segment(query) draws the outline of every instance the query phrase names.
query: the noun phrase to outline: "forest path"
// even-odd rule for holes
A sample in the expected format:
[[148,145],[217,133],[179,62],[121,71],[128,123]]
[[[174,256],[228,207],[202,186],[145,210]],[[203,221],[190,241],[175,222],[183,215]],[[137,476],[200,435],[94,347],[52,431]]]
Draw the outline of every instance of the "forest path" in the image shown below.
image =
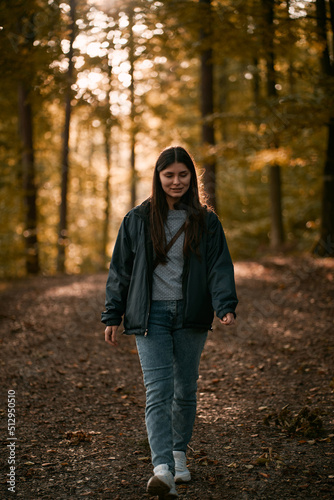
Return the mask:
[[[256,262],[237,262],[235,266],[239,300],[237,324],[232,327],[223,327],[216,320],[202,356],[199,385],[198,414],[188,459],[193,479],[190,484],[177,486],[180,498],[195,500],[227,499],[231,500],[332,499],[334,495],[334,327],[334,260],[325,259],[275,257]],[[122,500],[148,499],[145,489],[151,470],[144,420],[145,399],[141,373],[133,337],[120,336],[118,349],[114,349],[104,343],[104,328],[100,321],[100,313],[103,308],[106,273],[87,276],[41,277],[0,284],[1,406],[1,463],[0,498],[47,499],[67,499],[84,498]],[[11,456],[15,461],[15,495],[8,490],[10,452],[7,425],[7,391],[15,391],[16,441]]]

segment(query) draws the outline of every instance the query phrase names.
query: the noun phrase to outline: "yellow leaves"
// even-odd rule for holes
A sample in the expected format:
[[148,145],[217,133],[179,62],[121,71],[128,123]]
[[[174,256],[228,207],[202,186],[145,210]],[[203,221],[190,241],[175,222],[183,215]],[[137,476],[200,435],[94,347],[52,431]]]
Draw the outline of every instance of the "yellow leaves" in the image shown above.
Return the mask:
[[255,153],[255,154],[250,160],[250,165],[251,171],[261,170],[267,166],[271,166],[278,165],[283,167],[289,165],[291,160],[291,148],[276,148],[264,149]]

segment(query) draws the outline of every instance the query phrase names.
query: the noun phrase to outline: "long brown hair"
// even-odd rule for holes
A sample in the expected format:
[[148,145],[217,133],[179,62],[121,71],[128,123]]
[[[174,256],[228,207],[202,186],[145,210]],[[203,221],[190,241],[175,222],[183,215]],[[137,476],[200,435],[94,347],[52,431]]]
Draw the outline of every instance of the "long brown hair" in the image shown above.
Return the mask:
[[175,209],[184,209],[187,213],[185,232],[184,254],[188,256],[191,250],[200,257],[198,249],[202,233],[205,226],[204,219],[206,208],[204,204],[201,200],[203,198],[201,186],[198,180],[194,162],[191,156],[183,147],[178,146],[165,149],[160,155],[156,163],[153,178],[150,215],[151,236],[156,257],[159,263],[167,263],[167,258],[165,249],[166,245],[166,240],[164,224],[166,222],[169,207],[167,202],[165,193],[162,187],[159,173],[169,166],[175,163],[183,163],[189,170],[191,174],[191,179],[189,189],[175,205]]

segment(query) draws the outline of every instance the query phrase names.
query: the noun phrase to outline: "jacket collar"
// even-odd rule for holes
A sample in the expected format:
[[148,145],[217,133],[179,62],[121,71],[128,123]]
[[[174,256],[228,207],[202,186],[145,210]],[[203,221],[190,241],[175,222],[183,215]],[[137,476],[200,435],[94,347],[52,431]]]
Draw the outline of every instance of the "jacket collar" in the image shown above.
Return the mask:
[[144,219],[145,222],[149,221],[150,211],[151,202],[150,198],[147,198],[146,200],[136,207],[135,208],[134,210],[136,215],[143,219]]

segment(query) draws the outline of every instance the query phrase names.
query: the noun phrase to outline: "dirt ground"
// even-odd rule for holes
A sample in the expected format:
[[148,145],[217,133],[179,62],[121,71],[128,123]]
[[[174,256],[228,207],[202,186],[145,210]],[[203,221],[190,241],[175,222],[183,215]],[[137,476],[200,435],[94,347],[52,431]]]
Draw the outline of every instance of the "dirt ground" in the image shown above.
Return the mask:
[[[334,499],[334,309],[334,260],[324,259],[275,257],[256,262],[239,262],[235,264],[237,287],[240,302],[236,326],[225,328],[216,322],[208,340],[202,357],[198,396],[198,416],[188,454],[192,480],[190,484],[178,486],[179,498],[193,500],[227,499],[231,500]],[[152,471],[144,421],[145,395],[133,337],[121,336],[118,349],[104,343],[104,329],[99,315],[103,308],[106,273],[87,276],[41,277],[1,284],[0,298],[1,388],[1,462],[0,499],[72,499],[86,497],[95,499],[134,500],[148,499],[146,484]],[[8,491],[10,479],[15,480],[15,492]],[[8,426],[14,405],[16,421]],[[13,398],[8,406],[8,394]]]

